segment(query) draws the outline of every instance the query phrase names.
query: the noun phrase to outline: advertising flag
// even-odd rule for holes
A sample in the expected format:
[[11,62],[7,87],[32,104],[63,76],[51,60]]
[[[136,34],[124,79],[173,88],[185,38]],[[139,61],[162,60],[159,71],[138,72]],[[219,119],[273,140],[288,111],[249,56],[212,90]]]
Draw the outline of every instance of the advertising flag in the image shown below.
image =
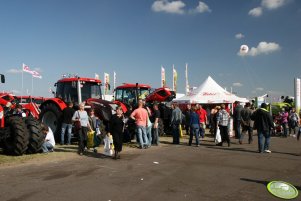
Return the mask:
[[185,88],[186,94],[187,96],[189,92],[189,88],[188,75],[188,64],[186,64],[185,73],[185,77],[186,81]]
[[105,95],[107,95],[110,89],[110,85],[109,74],[108,73],[104,73],[104,84],[105,82],[104,87],[104,91]]
[[173,91],[175,91],[176,93],[177,89],[177,77],[178,77],[176,69],[175,69],[173,65]]
[[163,66],[161,66],[161,87],[165,87],[166,85],[165,72],[165,68],[164,70]]
[[295,78],[295,105],[297,114],[299,114],[300,110],[301,94],[301,80],[299,78]]
[[114,70],[113,77],[113,91],[116,87],[116,72]]

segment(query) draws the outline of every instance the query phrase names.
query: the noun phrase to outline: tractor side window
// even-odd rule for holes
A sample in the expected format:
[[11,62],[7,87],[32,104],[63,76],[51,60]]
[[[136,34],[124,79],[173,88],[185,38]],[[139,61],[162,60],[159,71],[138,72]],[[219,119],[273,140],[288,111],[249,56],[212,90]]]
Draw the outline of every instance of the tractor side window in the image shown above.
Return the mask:
[[123,90],[121,89],[116,89],[115,97],[115,101],[116,100],[122,101],[122,94]]
[[99,83],[85,82],[86,83],[82,83],[81,86],[82,100],[84,101],[90,98],[93,98],[100,99],[102,94],[101,93],[101,87]]
[[124,89],[123,94],[123,102],[124,102],[130,105],[135,104],[135,98],[136,100],[135,96],[136,98],[135,94],[135,90],[131,89]]

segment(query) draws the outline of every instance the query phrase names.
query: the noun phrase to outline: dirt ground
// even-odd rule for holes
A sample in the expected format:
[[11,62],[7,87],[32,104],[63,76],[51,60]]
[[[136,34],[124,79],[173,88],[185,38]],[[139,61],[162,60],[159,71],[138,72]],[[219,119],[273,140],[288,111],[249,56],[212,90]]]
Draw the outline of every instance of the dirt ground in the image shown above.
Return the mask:
[[[58,146],[53,154],[41,154],[29,160],[5,163],[0,165],[0,201],[49,200],[102,200],[106,201],[129,200],[163,200],[167,201],[200,200],[242,200],[246,201],[267,200],[281,200],[271,195],[266,189],[267,183],[274,180],[280,180],[292,183],[300,192],[301,188],[301,142],[292,137],[286,138],[273,137],[271,141],[272,154],[257,154],[257,143],[256,136],[254,136],[255,142],[249,146],[246,142],[241,145],[233,138],[230,147],[218,147],[214,145],[212,138],[207,137],[201,140],[201,147],[187,146],[187,137],[181,138],[181,145],[172,145],[170,137],[161,138],[161,146],[154,146],[148,149],[137,149],[133,144],[124,146],[120,160],[114,160],[100,154],[103,148],[99,148],[99,153],[87,152],[83,157],[76,154],[77,146]],[[300,196],[294,200],[301,200]]]

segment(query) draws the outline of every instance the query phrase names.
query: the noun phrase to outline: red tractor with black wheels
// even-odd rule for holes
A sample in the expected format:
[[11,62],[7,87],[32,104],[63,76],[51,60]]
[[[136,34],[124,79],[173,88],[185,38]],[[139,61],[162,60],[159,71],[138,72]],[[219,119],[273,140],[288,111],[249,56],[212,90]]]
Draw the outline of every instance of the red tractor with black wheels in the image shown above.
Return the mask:
[[[39,121],[31,116],[25,116],[26,112],[18,113],[16,111],[16,103],[14,98],[11,94],[7,93],[2,93],[0,96],[0,146],[6,154],[15,155],[21,155],[25,153],[31,154],[40,152],[42,145],[44,141],[44,135],[41,129],[41,125]],[[1,83],[5,83],[5,77],[1,73]],[[23,116],[19,114],[25,114]]]
[[137,108],[138,99],[145,99],[147,106],[151,107],[154,101],[155,102],[159,103],[159,107],[161,115],[161,119],[159,122],[159,135],[164,135],[165,133],[169,133],[169,127],[170,121],[169,123],[170,117],[165,115],[170,113],[170,108],[166,107],[166,103],[172,101],[175,97],[175,92],[171,90],[171,89],[167,87],[163,87],[156,89],[152,89],[150,85],[144,84],[137,84],[139,83],[134,84],[126,83],[122,85],[115,88],[115,103],[122,106],[124,113],[128,111],[130,107],[133,109]]
[[[57,141],[60,139],[62,119],[62,113],[63,109],[67,107],[67,102],[73,102],[76,108],[80,102],[86,102],[85,106],[86,110],[94,109],[95,115],[101,119],[105,124],[110,120],[111,116],[115,111],[117,105],[112,102],[107,101],[102,99],[101,84],[101,80],[92,78],[84,78],[76,76],[74,77],[65,77],[57,81],[55,85],[56,89],[55,96],[54,98],[50,98],[43,102],[40,106],[41,113],[40,114],[40,120],[51,128]],[[105,132],[104,130],[101,132]]]

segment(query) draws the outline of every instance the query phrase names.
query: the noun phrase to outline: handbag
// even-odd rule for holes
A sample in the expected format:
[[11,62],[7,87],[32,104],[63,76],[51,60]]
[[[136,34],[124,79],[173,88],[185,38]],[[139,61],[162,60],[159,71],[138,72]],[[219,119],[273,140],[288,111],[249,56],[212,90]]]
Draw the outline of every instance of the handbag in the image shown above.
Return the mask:
[[218,126],[217,129],[216,133],[215,142],[216,144],[221,143],[222,139],[221,140],[220,130]]
[[74,125],[75,123],[75,128],[76,130],[80,130],[81,128],[80,115],[78,111],[78,119],[79,120],[75,121]]

